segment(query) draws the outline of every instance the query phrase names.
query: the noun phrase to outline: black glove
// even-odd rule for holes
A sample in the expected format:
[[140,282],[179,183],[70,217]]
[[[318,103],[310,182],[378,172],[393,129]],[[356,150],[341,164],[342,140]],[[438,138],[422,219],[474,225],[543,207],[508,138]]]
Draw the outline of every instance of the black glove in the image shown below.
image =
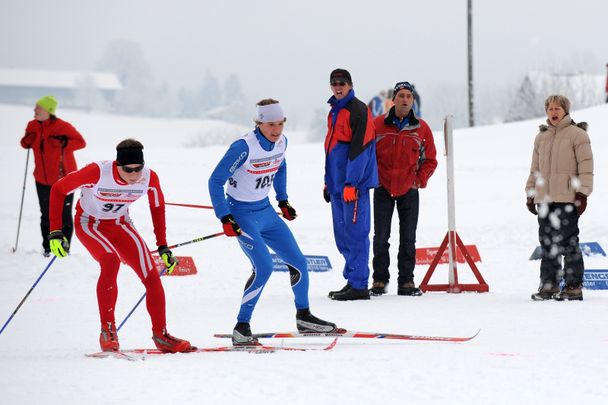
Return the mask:
[[278,206],[280,207],[282,214],[284,218],[290,221],[294,220],[297,216],[296,210],[292,207],[288,201],[289,200],[280,200]]
[[327,190],[327,186],[324,186],[323,191],[323,196],[324,200],[328,203],[330,203],[331,200],[329,192]]
[[175,268],[177,264],[179,264],[177,260],[169,248],[165,245],[160,245],[162,246],[158,246],[158,252],[162,259],[165,265],[168,274],[171,274]]
[[579,216],[583,214],[583,213],[586,209],[587,205],[587,196],[584,194],[580,192],[576,192],[575,196],[575,200],[574,204],[577,210]]
[[240,236],[242,232],[240,227],[232,215],[233,214],[229,214],[223,217],[222,217],[221,221],[223,225],[223,229],[226,236],[232,237],[236,236]]
[[536,209],[536,206],[534,202],[534,197],[527,197],[526,204],[527,207],[530,212],[535,215],[538,215],[538,213]]

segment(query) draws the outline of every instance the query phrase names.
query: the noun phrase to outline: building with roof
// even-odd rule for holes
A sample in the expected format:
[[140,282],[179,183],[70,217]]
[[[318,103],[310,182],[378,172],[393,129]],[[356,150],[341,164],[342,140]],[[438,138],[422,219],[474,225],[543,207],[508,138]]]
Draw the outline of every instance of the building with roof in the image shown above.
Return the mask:
[[122,85],[115,73],[41,70],[27,69],[0,69],[0,103],[24,105],[34,105],[39,98],[45,95],[54,95],[59,102],[60,108],[73,108],[90,110],[95,109],[105,109],[112,104],[118,92],[122,91]]

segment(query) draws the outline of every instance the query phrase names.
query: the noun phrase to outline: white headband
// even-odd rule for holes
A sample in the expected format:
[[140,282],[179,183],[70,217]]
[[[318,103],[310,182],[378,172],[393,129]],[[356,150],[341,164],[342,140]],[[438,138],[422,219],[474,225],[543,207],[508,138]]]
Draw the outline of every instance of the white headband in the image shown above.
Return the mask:
[[285,119],[283,110],[279,102],[274,104],[263,105],[261,106],[257,106],[257,113],[255,118],[255,122],[259,122],[263,123],[283,121]]

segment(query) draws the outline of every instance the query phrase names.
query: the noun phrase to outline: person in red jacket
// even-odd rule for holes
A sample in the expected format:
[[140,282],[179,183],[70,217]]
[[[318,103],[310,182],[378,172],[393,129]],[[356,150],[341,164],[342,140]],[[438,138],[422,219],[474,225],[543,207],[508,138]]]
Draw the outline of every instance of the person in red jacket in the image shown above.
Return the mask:
[[194,349],[188,341],[176,338],[167,333],[166,326],[164,290],[152,256],[145,242],[135,228],[129,215],[129,206],[141,197],[147,195],[151,212],[158,252],[170,274],[178,263],[167,246],[164,198],[158,176],[154,171],[144,165],[143,144],[133,139],[127,139],[116,145],[117,156],[115,161],[103,161],[92,163],[77,171],[71,173],[54,184],[51,190],[50,207],[50,247],[53,254],[60,258],[67,256],[70,245],[61,230],[61,203],[66,195],[81,187],[81,195],[76,208],[76,236],[100,265],[100,274],[97,285],[97,295],[101,324],[100,345],[103,352],[120,350],[115,323],[114,312],[117,296],[117,275],[122,261],[132,267],[146,288],[146,306],[152,320],[153,340],[159,350],[170,352],[186,352]]
[[[48,257],[50,253],[49,242],[47,238],[50,230],[49,225],[49,199],[51,186],[68,173],[77,169],[74,151],[84,148],[86,143],[82,136],[71,124],[56,117],[55,113],[58,102],[53,96],[45,96],[38,100],[34,109],[34,119],[28,123],[23,137],[20,142],[22,147],[26,149],[33,149],[35,162],[34,175],[41,214],[41,220],[40,224],[43,241],[44,256]],[[67,195],[63,203],[63,232],[68,240],[71,240],[73,230],[72,211],[73,195]]]
[[398,295],[418,296],[422,294],[421,290],[415,287],[414,280],[416,230],[419,212],[419,189],[425,188],[437,165],[436,150],[432,133],[426,122],[415,115],[413,108],[415,100],[413,86],[408,82],[399,82],[394,86],[393,99],[394,105],[387,114],[375,118],[374,122],[376,138],[376,153],[380,185],[374,192],[373,282],[370,294],[381,295],[386,293],[390,276],[389,271],[390,258],[388,241],[390,236],[392,216],[396,205],[399,218],[398,284]]

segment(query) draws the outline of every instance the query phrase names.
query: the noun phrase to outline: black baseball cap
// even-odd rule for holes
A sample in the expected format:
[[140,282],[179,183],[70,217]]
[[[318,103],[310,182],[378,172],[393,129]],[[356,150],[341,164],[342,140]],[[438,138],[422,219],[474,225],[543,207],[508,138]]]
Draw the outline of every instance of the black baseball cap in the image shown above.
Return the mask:
[[333,70],[330,75],[330,82],[339,80],[352,84],[352,79],[350,74],[347,70],[339,68],[334,70]]

